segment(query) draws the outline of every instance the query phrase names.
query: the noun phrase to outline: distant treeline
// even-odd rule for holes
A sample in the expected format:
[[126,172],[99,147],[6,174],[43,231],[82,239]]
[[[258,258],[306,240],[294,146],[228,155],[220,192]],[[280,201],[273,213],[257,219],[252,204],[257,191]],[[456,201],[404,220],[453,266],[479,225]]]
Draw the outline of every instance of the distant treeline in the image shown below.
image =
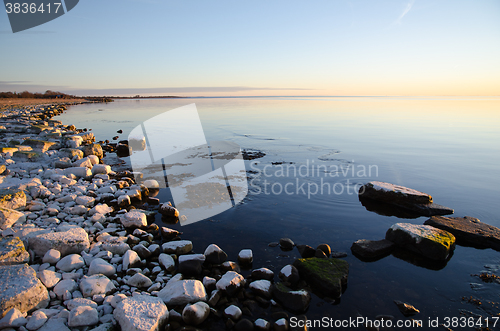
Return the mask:
[[47,90],[45,93],[33,93],[26,91],[18,93],[14,92],[0,92],[0,98],[8,98],[29,99],[27,98],[34,99],[69,99],[78,98],[78,97],[60,92]]

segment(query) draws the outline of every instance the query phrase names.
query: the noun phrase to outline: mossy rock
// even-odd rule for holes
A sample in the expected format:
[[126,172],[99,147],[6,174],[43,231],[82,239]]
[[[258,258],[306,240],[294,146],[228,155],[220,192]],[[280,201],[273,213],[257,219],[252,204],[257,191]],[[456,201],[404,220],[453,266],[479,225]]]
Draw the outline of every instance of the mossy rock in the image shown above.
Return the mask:
[[273,298],[279,303],[286,309],[292,312],[297,314],[304,313],[307,309],[311,300],[311,296],[308,291],[303,290],[299,290],[295,291],[289,288],[282,283],[278,281],[272,288]]
[[11,209],[15,209],[27,206],[26,205],[26,195],[24,191],[19,189],[0,189],[0,207]]
[[27,252],[23,243],[18,237],[10,238],[0,238],[0,265],[8,265],[24,263],[29,263],[29,253]]
[[344,260],[332,258],[332,259],[319,258],[313,257],[314,258],[298,259],[292,264],[298,269],[301,278],[307,282],[311,287],[314,293],[320,297],[328,297],[334,299],[338,299],[345,290],[347,286],[347,280],[349,269],[349,264]]

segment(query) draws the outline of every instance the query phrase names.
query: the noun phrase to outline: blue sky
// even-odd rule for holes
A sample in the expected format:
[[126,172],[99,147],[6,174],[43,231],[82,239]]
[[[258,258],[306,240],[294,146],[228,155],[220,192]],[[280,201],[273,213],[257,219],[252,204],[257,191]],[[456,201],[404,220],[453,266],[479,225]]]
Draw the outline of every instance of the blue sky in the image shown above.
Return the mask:
[[43,91],[50,89],[76,94],[113,95],[147,94],[160,95],[500,95],[500,1],[396,0],[388,1],[246,1],[82,0],[73,10],[55,20],[31,29],[12,34],[6,12],[0,13],[0,91]]

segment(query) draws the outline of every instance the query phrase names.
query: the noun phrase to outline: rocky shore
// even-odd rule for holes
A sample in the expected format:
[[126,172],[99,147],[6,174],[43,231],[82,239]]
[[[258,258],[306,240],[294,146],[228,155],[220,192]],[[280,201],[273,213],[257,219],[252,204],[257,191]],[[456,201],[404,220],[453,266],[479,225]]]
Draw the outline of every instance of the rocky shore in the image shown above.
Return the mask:
[[[290,313],[302,320],[311,300],[311,292],[334,299],[339,298],[346,286],[349,267],[346,261],[331,257],[329,245],[321,245],[317,249],[307,246],[297,247],[304,258],[282,268],[278,275],[266,268],[255,268],[244,278],[239,268],[251,268],[253,259],[253,250],[241,248],[237,261],[227,261],[227,254],[215,243],[205,247],[196,247],[179,232],[153,223],[154,214],[158,212],[167,217],[177,217],[179,213],[167,202],[162,203],[154,197],[158,184],[153,180],[141,181],[141,174],[128,171],[115,171],[103,162],[104,151],[90,131],[77,129],[72,125],[67,126],[53,118],[66,109],[64,105],[36,106],[5,110],[0,116],[0,324],[1,330],[146,330],[288,330]],[[279,244],[284,249],[294,249],[294,242],[284,238]]]

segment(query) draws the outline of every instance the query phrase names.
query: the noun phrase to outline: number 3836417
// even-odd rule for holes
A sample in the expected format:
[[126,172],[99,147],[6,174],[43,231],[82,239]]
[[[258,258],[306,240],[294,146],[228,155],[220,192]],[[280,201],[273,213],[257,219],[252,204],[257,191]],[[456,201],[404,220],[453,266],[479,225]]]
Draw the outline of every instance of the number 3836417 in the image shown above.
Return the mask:
[[58,11],[63,9],[60,8],[62,4],[61,2],[57,3],[56,2],[52,3],[48,2],[46,3],[42,2],[41,4],[33,3],[26,3],[15,2],[11,3],[5,3],[6,11],[8,15],[12,13],[17,14],[52,13],[58,13]]

